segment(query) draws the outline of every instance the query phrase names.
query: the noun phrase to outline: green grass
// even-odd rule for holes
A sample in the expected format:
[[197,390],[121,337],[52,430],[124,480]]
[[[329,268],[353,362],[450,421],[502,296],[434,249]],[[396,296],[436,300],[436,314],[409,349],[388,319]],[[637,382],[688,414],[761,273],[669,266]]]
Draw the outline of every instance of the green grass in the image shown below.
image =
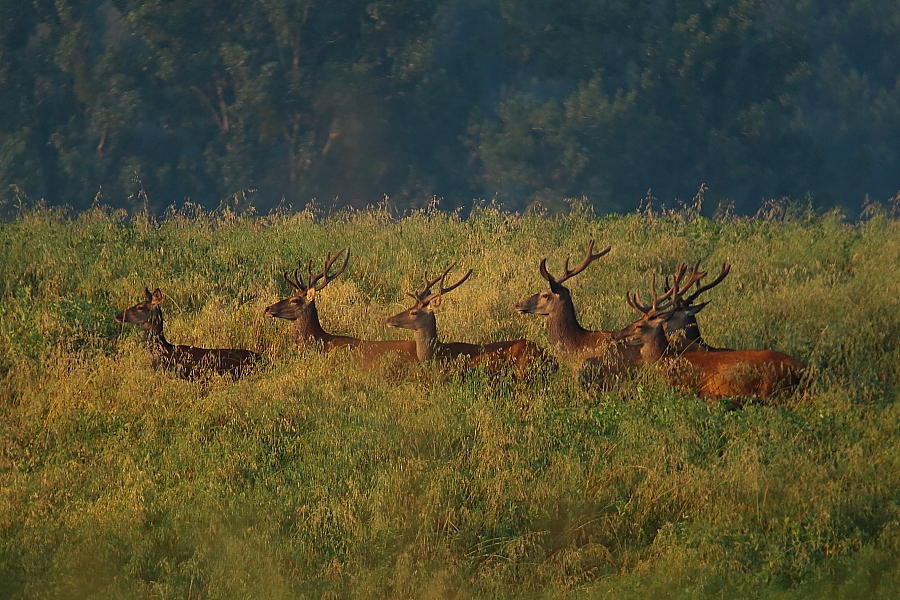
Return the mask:
[[[319,219],[307,213],[261,217],[181,212],[156,221],[98,209],[71,217],[50,209],[30,209],[0,226],[0,439],[0,598],[833,598],[894,599],[900,591],[900,406],[897,402],[900,326],[900,222],[872,209],[866,221],[848,225],[837,215],[711,220],[687,212],[595,218],[578,210],[566,217],[514,216],[484,207],[465,219],[427,211],[396,219],[380,208]],[[407,339],[409,332],[387,329],[384,319],[405,307],[425,268],[434,273],[454,259],[475,274],[441,304],[438,331],[445,340],[482,341],[524,336],[547,346],[540,319],[516,314],[511,305],[544,287],[536,266],[543,256],[557,272],[566,253],[578,261],[590,236],[614,250],[570,282],[581,322],[589,328],[620,328],[635,317],[622,300],[626,290],[646,291],[652,273],[670,274],[679,262],[700,260],[715,273],[724,260],[735,266],[699,319],[712,345],[780,349],[812,364],[816,375],[807,396],[779,409],[752,405],[737,413],[666,387],[655,368],[644,369],[609,392],[583,391],[570,370],[525,382],[387,362],[372,372],[360,371],[345,354],[321,355],[292,347],[286,322],[265,319],[263,308],[287,293],[280,272],[348,244],[353,253],[346,271],[317,297],[325,329],[372,339]],[[265,353],[267,366],[239,382],[219,377],[190,383],[153,370],[136,330],[113,323],[112,315],[141,299],[144,286],[162,288],[167,337],[173,342],[214,347],[244,347]]]

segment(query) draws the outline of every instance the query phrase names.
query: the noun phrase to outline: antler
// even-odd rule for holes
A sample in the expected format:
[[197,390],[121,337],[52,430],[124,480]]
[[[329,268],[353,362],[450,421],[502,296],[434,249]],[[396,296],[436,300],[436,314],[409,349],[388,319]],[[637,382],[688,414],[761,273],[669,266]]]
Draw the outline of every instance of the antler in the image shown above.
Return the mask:
[[[687,268],[685,263],[680,264],[673,278],[671,289],[666,277],[666,286],[667,290],[671,290],[673,300],[679,307],[683,308],[689,306],[702,293],[719,284],[727,276],[730,271],[731,265],[724,263],[719,275],[713,281],[706,285],[700,286],[700,280],[707,275],[706,271],[699,271],[699,260],[696,265],[692,267],[691,272],[684,286],[680,286],[680,281],[684,274]],[[686,299],[682,297],[684,293],[690,289],[694,284],[698,288],[689,296]]]
[[[428,302],[438,297],[451,291],[466,281],[473,271],[470,269],[455,283],[445,288],[443,282],[450,270],[456,266],[456,261],[446,267],[440,275],[436,278],[429,280],[426,271],[423,275],[424,288],[419,293],[407,293],[409,296],[422,303]],[[440,290],[436,293],[431,292],[431,288],[440,281]]]
[[699,280],[697,289],[685,300],[685,304],[689,305],[702,293],[719,284],[729,274],[731,266],[730,264],[723,263],[720,273],[712,282],[703,286],[699,286]]
[[561,284],[570,278],[580,273],[592,262],[610,252],[612,246],[609,246],[595,254],[592,253],[594,240],[590,239],[587,244],[585,257],[581,264],[573,269],[569,270],[569,256],[566,257],[564,264],[564,273],[560,278],[556,279],[551,276],[547,270],[546,265],[546,258],[542,259],[539,268],[541,274],[547,281],[551,283]]
[[[329,283],[343,272],[348,262],[350,254],[349,247],[346,247],[332,254],[327,254],[323,269],[315,275],[311,275],[311,260],[310,262],[308,282],[306,288],[314,286],[316,291],[321,291]],[[344,253],[344,260],[340,268],[334,273],[329,276],[328,272],[333,264],[342,253]],[[322,283],[317,283],[321,279]]]
[[293,275],[293,281],[288,272],[283,272],[283,278],[294,290],[299,291],[303,291],[306,287],[298,280],[299,266],[298,269],[295,269]]
[[656,275],[653,273],[651,287],[652,300],[650,305],[644,304],[640,299],[637,293],[630,294],[626,293],[626,301],[629,306],[647,316],[653,316],[661,313],[668,309],[672,306],[674,286],[668,288],[660,295],[656,293]]
[[[342,273],[348,262],[350,254],[349,247],[345,247],[332,254],[327,254],[325,260],[323,269],[314,275],[312,272],[312,258],[307,262],[307,276],[305,284],[300,278],[300,270],[302,266],[302,262],[298,261],[298,268],[293,271],[293,281],[288,272],[283,272],[283,277],[288,284],[297,291],[304,291],[314,286],[316,291],[321,291],[325,286]],[[334,263],[343,252],[344,254],[344,261],[338,270],[334,273],[329,275],[329,271]],[[322,282],[318,283],[320,279]]]

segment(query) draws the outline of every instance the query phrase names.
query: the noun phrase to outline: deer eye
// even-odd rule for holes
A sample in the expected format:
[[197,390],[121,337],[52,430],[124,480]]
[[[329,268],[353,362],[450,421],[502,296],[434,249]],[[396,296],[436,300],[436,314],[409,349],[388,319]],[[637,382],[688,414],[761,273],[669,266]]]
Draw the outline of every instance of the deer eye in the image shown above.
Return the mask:
[[543,293],[542,293],[540,297],[543,299],[545,299],[549,298],[549,293],[545,292]]
[[419,311],[417,310],[411,310],[409,314],[412,316],[417,316],[419,313]]
[[290,300],[291,304],[297,304],[301,303],[301,299],[296,297]]

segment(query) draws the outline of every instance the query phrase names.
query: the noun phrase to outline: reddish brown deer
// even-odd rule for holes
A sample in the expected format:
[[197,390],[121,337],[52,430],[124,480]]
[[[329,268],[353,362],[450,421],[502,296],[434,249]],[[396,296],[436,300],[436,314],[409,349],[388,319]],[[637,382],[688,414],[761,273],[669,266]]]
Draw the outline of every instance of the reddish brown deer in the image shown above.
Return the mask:
[[[704,292],[718,285],[729,273],[732,266],[723,263],[720,273],[712,282],[701,286],[700,282],[708,273],[704,271],[699,271],[699,261],[692,269],[685,284],[681,286],[681,280],[687,270],[687,266],[684,262],[679,265],[670,285],[666,278],[666,291],[672,290],[671,300],[674,313],[672,317],[664,323],[664,329],[674,352],[678,354],[697,351],[721,351],[730,349],[710,347],[703,339],[700,333],[699,326],[694,315],[708,303],[704,303],[694,307],[693,302]],[[696,288],[691,295],[685,298],[684,294],[695,284]]]
[[[306,281],[300,278],[300,264],[294,271],[292,276],[287,272],[283,273],[284,280],[295,290],[291,296],[267,307],[264,312],[266,316],[291,321],[294,341],[300,346],[317,345],[325,352],[340,348],[351,348],[354,356],[365,364],[370,365],[386,354],[394,353],[402,360],[408,362],[416,362],[416,344],[411,341],[368,341],[349,336],[331,334],[323,329],[320,323],[316,303],[316,295],[344,271],[350,256],[350,249],[346,247],[332,254],[326,255],[323,268],[315,274],[312,271],[312,260],[308,261]],[[343,253],[345,259],[335,272],[330,273],[331,268]]]
[[[442,297],[466,281],[473,270],[468,270],[456,283],[445,287],[444,280],[456,263],[450,263],[437,278],[429,279],[426,273],[423,277],[424,288],[416,293],[407,293],[414,301],[414,306],[389,318],[387,322],[388,326],[413,330],[418,358],[422,362],[437,359],[451,359],[463,356],[467,357],[469,366],[482,366],[493,373],[510,367],[518,377],[526,377],[540,371],[547,372],[555,368],[555,361],[534,343],[524,339],[477,344],[458,342],[443,343],[438,339],[434,309],[440,306]],[[440,285],[437,292],[430,291],[436,284]]]
[[161,307],[163,296],[158,288],[152,293],[145,287],[145,300],[115,315],[115,321],[121,323],[129,323],[137,325],[145,332],[152,354],[154,367],[162,367],[175,371],[180,377],[193,378],[212,372],[240,377],[259,360],[259,355],[252,351],[241,349],[211,349],[182,345],[173,345],[166,340],[163,331],[163,317]]
[[547,271],[546,258],[541,260],[539,267],[540,274],[549,284],[549,288],[531,296],[515,305],[515,309],[522,314],[534,314],[544,316],[549,342],[560,352],[576,365],[584,358],[588,356],[606,355],[618,362],[622,359],[631,364],[637,359],[638,349],[616,343],[612,336],[615,331],[601,330],[594,331],[583,328],[578,322],[570,291],[562,284],[572,277],[580,273],[595,260],[607,254],[612,248],[608,247],[593,254],[594,239],[590,239],[588,243],[583,261],[573,269],[569,269],[569,256],[565,260],[562,277],[555,278]]
[[679,387],[695,390],[701,398],[708,400],[730,397],[737,399],[755,397],[764,400],[797,389],[805,375],[806,365],[793,357],[780,352],[768,350],[736,350],[694,351],[678,354],[669,343],[664,332],[664,324],[680,311],[687,311],[692,317],[703,308],[706,304],[674,309],[672,299],[677,294],[673,286],[660,297],[653,291],[653,302],[649,305],[643,304],[636,294],[627,298],[629,306],[642,313],[640,318],[612,336],[617,340],[640,349],[640,356],[636,363],[650,363],[662,360],[672,361],[669,373],[671,383]]

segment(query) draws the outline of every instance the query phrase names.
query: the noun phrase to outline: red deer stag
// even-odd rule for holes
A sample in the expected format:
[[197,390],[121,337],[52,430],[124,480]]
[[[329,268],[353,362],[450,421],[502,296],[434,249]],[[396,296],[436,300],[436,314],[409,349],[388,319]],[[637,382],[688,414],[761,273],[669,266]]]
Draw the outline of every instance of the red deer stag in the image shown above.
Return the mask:
[[[697,321],[694,315],[708,303],[699,304],[695,307],[693,303],[702,293],[718,285],[729,274],[731,265],[723,264],[719,275],[711,282],[701,286],[700,281],[706,276],[708,272],[698,270],[699,262],[692,269],[685,284],[681,286],[681,280],[687,270],[687,266],[684,262],[679,265],[670,285],[666,278],[666,291],[672,290],[672,306],[675,312],[672,317],[664,323],[664,328],[674,352],[678,354],[697,351],[721,351],[730,349],[710,347],[702,338]],[[696,288],[691,295],[685,298],[684,294],[695,284]]]
[[[429,279],[426,273],[423,277],[424,288],[416,293],[407,293],[415,302],[412,307],[387,319],[388,326],[413,330],[418,358],[422,362],[434,359],[451,359],[461,356],[468,357],[469,366],[483,366],[492,372],[511,367],[517,376],[526,377],[538,371],[549,371],[555,369],[555,361],[534,343],[524,339],[480,344],[457,342],[444,343],[438,339],[434,309],[439,307],[443,296],[456,288],[467,280],[473,270],[469,270],[455,283],[445,288],[444,280],[456,263],[450,263],[437,278]],[[436,283],[440,286],[437,292],[430,291]]]
[[259,359],[259,355],[252,351],[241,349],[211,349],[182,345],[173,345],[166,340],[163,333],[163,318],[160,305],[164,297],[158,288],[152,293],[145,287],[145,300],[115,315],[115,321],[121,323],[129,323],[137,325],[146,333],[153,358],[154,367],[160,366],[174,371],[179,375],[186,378],[194,378],[209,372],[232,375],[238,377],[245,373]]
[[542,259],[539,266],[540,275],[549,283],[549,288],[531,296],[515,305],[515,309],[522,314],[534,314],[544,316],[549,342],[576,365],[586,356],[606,355],[617,362],[621,359],[633,363],[637,356],[637,350],[615,342],[612,337],[614,331],[599,330],[595,331],[585,329],[578,322],[570,292],[562,283],[580,273],[595,260],[607,254],[612,248],[608,247],[593,254],[594,239],[590,239],[588,243],[583,261],[573,269],[569,269],[569,256],[565,260],[562,277],[555,278],[546,269],[546,258]]
[[[324,288],[344,271],[350,256],[349,248],[344,248],[332,254],[326,255],[323,269],[313,275],[311,259],[307,265],[307,277],[305,281],[300,278],[300,266],[294,270],[292,277],[287,271],[283,273],[284,280],[295,290],[291,296],[267,307],[265,311],[265,316],[284,319],[293,322],[293,338],[298,345],[303,346],[314,344],[320,346],[325,353],[338,348],[351,348],[356,357],[369,365],[385,354],[396,353],[402,361],[416,362],[416,347],[413,341],[368,341],[348,336],[334,335],[325,331],[321,326],[316,306],[316,294]],[[344,259],[341,265],[335,272],[329,273],[333,265],[343,253]]]
[[627,297],[628,305],[643,314],[640,318],[612,336],[617,340],[640,349],[639,363],[650,363],[662,360],[672,361],[670,374],[671,382],[676,386],[695,390],[701,398],[710,401],[725,397],[740,398],[755,397],[765,401],[774,396],[795,390],[800,384],[807,368],[804,363],[784,353],[767,350],[739,350],[695,351],[678,354],[668,341],[664,332],[664,324],[682,310],[693,316],[703,308],[705,304],[675,309],[671,298],[677,297],[673,286],[661,296],[657,296],[654,288],[651,305],[643,304],[636,294]]

